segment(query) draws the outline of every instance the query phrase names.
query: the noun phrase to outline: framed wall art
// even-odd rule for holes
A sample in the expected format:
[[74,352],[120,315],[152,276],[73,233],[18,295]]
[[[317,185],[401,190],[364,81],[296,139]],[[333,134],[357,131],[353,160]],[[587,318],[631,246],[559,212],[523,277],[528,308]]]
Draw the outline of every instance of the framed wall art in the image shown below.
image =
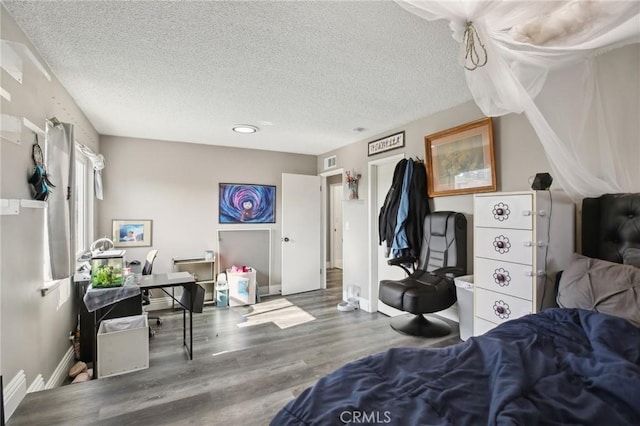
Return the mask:
[[112,220],[112,238],[115,247],[143,247],[152,245],[152,220],[116,220]]
[[405,132],[404,131],[397,133],[368,143],[368,156],[371,156],[377,154],[395,149],[401,148],[405,146]]
[[275,223],[276,186],[271,185],[219,183],[219,223]]
[[428,196],[433,197],[496,191],[496,172],[495,168],[492,119],[489,117],[430,135],[425,137],[425,147],[427,163],[428,183]]

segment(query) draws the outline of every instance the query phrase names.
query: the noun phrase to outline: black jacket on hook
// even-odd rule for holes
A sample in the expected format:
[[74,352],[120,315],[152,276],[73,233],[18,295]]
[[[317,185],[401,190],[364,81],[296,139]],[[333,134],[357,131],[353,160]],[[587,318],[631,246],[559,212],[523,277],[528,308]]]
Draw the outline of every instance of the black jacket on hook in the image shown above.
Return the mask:
[[413,171],[409,193],[409,212],[405,225],[406,233],[409,245],[409,248],[404,250],[403,255],[412,256],[416,258],[420,258],[420,253],[423,234],[423,226],[425,217],[430,213],[427,190],[427,177],[425,165],[422,161],[415,161],[413,167]]
[[386,246],[388,250],[392,245],[395,233],[395,229],[397,220],[397,215],[402,188],[405,171],[408,160],[402,158],[397,164],[394,170],[392,184],[385,198],[385,202],[381,208],[379,216],[379,233],[380,245],[386,240]]

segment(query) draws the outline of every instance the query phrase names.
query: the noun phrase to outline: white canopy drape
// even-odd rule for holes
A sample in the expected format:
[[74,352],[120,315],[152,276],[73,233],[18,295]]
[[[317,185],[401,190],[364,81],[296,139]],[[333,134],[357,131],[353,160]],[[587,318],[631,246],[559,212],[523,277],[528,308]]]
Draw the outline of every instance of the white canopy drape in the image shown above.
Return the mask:
[[[439,1],[395,0],[404,8],[426,20],[447,19],[455,40],[461,43],[461,62],[465,67],[466,80],[477,104],[486,116],[499,116],[511,113],[525,113],[543,146],[552,169],[552,174],[567,193],[575,199],[607,193],[640,191],[640,129],[638,125],[640,109],[640,1],[577,0],[569,1]],[[619,53],[610,51],[634,43]]]

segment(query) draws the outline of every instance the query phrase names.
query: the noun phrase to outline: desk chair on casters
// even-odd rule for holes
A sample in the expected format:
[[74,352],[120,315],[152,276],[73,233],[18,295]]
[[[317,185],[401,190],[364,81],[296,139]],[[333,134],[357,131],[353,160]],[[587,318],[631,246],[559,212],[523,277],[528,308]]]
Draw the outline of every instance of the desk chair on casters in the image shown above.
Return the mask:
[[[142,270],[142,275],[149,275],[152,273],[153,263],[157,255],[158,250],[150,250],[146,257],[145,263]],[[143,306],[150,304],[150,294],[149,290],[143,290],[142,302]],[[162,324],[162,319],[158,316],[148,316],[148,320],[155,319],[158,326]],[[149,335],[151,338],[155,334],[155,330],[149,327]]]

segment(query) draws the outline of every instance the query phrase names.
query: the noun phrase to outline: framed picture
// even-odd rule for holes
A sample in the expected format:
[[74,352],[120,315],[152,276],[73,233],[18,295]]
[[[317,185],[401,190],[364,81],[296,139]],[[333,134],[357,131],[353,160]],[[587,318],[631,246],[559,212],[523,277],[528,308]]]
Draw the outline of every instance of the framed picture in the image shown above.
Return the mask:
[[276,186],[270,185],[245,184],[219,183],[219,223],[275,223]]
[[492,119],[489,117],[430,135],[425,137],[425,147],[427,163],[428,183],[428,196],[433,197],[496,191],[496,178],[492,124]]
[[152,245],[152,220],[112,220],[112,238],[115,247],[143,247]]
[[368,143],[368,156],[370,156],[384,152],[399,148],[404,147],[405,143],[405,132],[403,131]]

